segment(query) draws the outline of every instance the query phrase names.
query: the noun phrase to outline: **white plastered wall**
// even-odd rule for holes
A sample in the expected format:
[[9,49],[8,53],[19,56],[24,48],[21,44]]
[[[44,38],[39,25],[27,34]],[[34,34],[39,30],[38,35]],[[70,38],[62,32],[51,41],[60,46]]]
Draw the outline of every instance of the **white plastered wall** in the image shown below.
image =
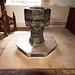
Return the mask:
[[[51,20],[49,21],[54,22],[66,22],[67,20],[68,15],[69,11],[70,6],[71,7],[75,7],[75,0],[50,0],[48,4],[48,6],[51,10]],[[20,5],[22,6],[16,5],[12,6],[14,5],[6,5],[6,7],[8,15],[12,16],[12,12],[15,12],[16,19],[17,25],[18,27],[22,27],[25,26],[24,15],[24,10],[25,6]]]
[[71,7],[75,7],[75,0],[50,0],[50,4],[49,8],[51,8],[51,22],[66,22],[67,20],[67,19],[69,12],[69,8]]

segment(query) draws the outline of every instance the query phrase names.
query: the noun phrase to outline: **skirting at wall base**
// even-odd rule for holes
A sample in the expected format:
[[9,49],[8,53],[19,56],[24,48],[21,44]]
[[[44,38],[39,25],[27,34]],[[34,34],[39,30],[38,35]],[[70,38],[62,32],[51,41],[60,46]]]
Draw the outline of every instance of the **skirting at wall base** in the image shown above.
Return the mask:
[[66,25],[66,22],[50,22],[49,26],[50,25]]

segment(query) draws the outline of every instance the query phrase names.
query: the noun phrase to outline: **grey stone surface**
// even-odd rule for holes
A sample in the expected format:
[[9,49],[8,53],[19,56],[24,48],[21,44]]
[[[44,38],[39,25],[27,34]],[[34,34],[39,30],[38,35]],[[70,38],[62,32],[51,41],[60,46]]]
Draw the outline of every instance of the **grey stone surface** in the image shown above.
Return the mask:
[[51,10],[49,8],[39,7],[26,7],[24,10],[25,22],[27,26],[28,24],[31,30],[31,35],[29,39],[30,44],[34,45],[35,44],[40,44],[44,42],[43,32],[46,25],[48,25],[50,20],[50,16]]

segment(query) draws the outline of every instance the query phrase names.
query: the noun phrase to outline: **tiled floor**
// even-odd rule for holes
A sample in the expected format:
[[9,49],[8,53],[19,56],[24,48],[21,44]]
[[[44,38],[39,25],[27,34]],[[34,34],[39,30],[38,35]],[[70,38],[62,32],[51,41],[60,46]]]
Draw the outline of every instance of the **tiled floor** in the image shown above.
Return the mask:
[[0,41],[0,50],[1,52],[3,48],[3,52],[0,53],[0,69],[29,69],[33,68],[40,69],[38,68],[43,69],[41,68],[46,69],[64,69],[62,68],[69,69],[67,68],[71,69],[75,69],[75,36],[66,29],[63,27],[47,27],[46,29],[45,27],[44,35],[50,35],[54,37],[58,45],[57,47],[52,53],[45,57],[28,57],[26,56],[18,50],[15,44],[16,44],[18,38],[29,33],[29,31],[16,31],[12,33],[7,37],[6,37],[1,40]]

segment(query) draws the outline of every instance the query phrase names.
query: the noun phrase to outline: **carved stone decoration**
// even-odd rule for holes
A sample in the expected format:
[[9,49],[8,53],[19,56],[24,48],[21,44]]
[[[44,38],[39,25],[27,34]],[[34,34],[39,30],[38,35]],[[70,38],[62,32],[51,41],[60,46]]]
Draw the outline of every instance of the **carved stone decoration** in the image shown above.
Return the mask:
[[46,25],[48,25],[50,20],[50,16],[51,10],[49,8],[39,7],[26,7],[24,10],[25,15],[25,19],[26,25],[29,25],[31,30],[31,35],[29,40],[32,45],[40,44],[44,42],[43,32]]

